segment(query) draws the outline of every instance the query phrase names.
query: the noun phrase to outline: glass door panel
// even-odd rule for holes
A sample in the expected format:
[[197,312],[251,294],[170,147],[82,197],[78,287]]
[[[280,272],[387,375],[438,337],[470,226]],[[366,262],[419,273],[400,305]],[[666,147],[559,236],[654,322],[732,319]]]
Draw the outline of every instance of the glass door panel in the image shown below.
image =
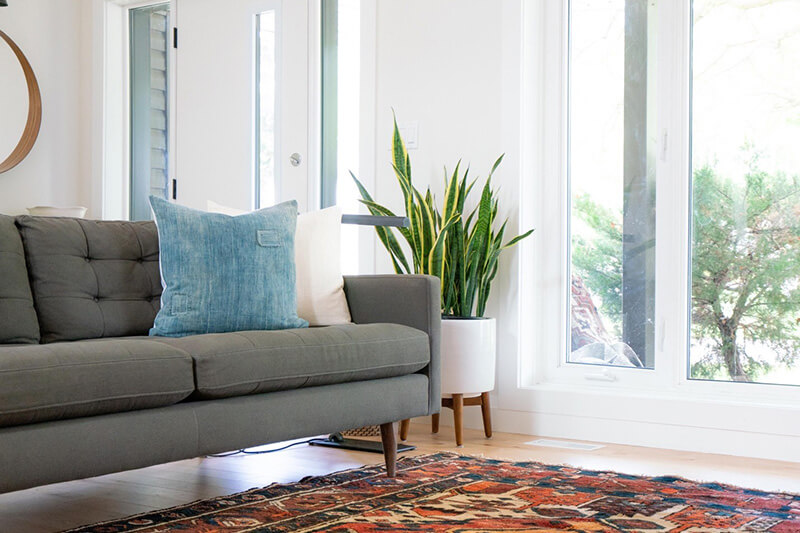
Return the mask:
[[277,68],[276,45],[276,10],[269,10],[256,15],[256,107],[256,148],[256,173],[258,208],[270,207],[276,203],[277,184],[275,179],[276,129],[276,82]]
[[655,179],[652,142],[654,92],[652,88],[654,48],[652,44],[655,10],[647,0],[572,0],[570,4],[569,97],[569,160],[571,256],[570,326],[567,362],[638,368],[654,368],[655,216]]
[[716,0],[695,0],[693,5],[692,146],[693,207],[691,329],[691,347],[688,374],[693,379],[800,385],[800,67],[800,0],[749,2],[720,2]]

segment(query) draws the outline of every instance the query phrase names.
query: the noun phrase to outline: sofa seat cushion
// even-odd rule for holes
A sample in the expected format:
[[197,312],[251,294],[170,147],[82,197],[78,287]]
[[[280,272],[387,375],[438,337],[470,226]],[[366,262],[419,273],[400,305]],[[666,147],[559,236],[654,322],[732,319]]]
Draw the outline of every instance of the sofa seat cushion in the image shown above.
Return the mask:
[[148,340],[124,339],[105,339],[41,345],[0,346],[0,427],[12,426],[61,419],[73,418],[171,405],[188,397],[194,389],[192,359],[179,349]]
[[251,331],[193,336],[174,339],[151,337],[189,353],[195,361],[196,398],[212,399],[331,384],[392,377],[414,373],[427,366],[430,357],[428,337],[424,332],[398,324],[375,324],[363,325],[350,324],[315,328],[269,331]]

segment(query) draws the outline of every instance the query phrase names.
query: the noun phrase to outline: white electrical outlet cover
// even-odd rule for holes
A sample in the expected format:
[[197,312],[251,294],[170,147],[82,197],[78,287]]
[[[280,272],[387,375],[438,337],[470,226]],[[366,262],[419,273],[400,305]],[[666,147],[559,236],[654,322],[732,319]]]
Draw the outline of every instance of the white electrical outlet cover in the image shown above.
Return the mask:
[[398,124],[398,128],[408,150],[418,149],[418,122],[405,122]]

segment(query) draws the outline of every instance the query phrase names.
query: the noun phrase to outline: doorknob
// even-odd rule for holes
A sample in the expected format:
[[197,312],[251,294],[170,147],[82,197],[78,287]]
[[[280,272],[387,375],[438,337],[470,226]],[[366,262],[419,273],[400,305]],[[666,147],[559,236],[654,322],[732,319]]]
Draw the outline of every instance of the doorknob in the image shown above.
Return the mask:
[[295,153],[291,154],[289,159],[292,166],[297,167],[301,164],[302,160],[302,158],[300,154],[295,152]]

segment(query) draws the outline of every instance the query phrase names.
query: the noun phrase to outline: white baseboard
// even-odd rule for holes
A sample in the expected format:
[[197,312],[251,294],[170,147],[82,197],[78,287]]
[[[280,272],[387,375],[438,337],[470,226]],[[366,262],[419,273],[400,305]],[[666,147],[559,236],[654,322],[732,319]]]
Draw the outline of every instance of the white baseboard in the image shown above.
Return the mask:
[[[800,437],[794,436],[654,423],[626,420],[604,419],[566,415],[492,409],[493,427],[495,431],[536,436],[648,447],[796,462],[800,462]],[[483,429],[480,408],[464,408],[464,426],[473,429]],[[453,418],[451,409],[442,409],[440,425],[447,428],[453,428]],[[416,421],[430,425],[430,417],[423,417]]]

